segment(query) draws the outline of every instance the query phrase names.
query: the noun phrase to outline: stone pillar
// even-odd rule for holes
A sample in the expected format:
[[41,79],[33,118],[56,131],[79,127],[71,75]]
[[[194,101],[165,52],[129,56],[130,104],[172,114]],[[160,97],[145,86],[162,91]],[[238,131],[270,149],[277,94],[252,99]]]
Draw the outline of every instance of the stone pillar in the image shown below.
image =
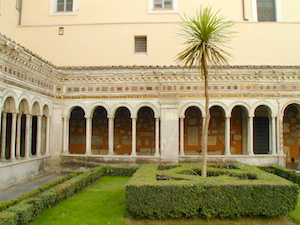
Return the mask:
[[132,149],[131,156],[135,157],[137,155],[136,150],[136,126],[137,118],[132,118]]
[[247,133],[248,135],[247,140],[248,144],[247,149],[247,154],[250,155],[254,155],[253,148],[253,134],[254,136],[253,127],[253,115],[250,115],[248,118],[248,133]]
[[180,154],[178,155],[182,156],[186,155],[184,153],[184,118],[180,118]]
[[42,123],[42,119],[41,115],[37,115],[37,138],[36,142],[37,140],[36,147],[36,157],[40,157],[41,155],[41,139]]
[[16,155],[16,142],[15,144],[16,138],[16,121],[17,123],[16,117],[17,119],[17,115],[16,113],[12,113],[11,135],[11,139],[10,154],[10,161],[12,161],[12,162],[16,160],[15,153]]
[[31,115],[30,114],[26,114],[26,126],[25,130],[26,128],[25,135],[25,154],[24,158],[27,159],[31,158],[30,157],[31,145],[31,137],[32,133],[31,128],[32,126],[31,121],[32,123],[31,119]]
[[45,155],[50,155],[50,131],[51,121],[51,117],[47,116],[46,119],[46,146]]
[[271,147],[270,152],[272,155],[276,155],[277,154],[276,147],[276,125],[275,120],[276,122],[276,117],[272,115],[271,120],[271,145],[270,145]]
[[230,118],[232,117],[226,117],[225,120],[225,155],[231,155],[230,148]]
[[179,151],[178,146],[179,127],[178,106],[178,101],[179,100],[170,98],[171,99],[162,99],[160,100],[161,108],[161,160],[164,162],[168,162],[177,163],[178,161],[178,153]]
[[4,161],[5,159],[5,155],[6,139],[6,134],[7,118],[7,113],[5,112],[3,112],[2,123],[2,140],[1,144],[2,142],[1,149],[1,161]]
[[159,118],[155,118],[155,155],[153,156],[158,157],[160,156],[159,151],[159,134],[160,130],[159,123]]
[[283,167],[287,166],[286,165],[286,161],[285,159],[286,157],[284,152],[283,135],[283,115],[280,114],[277,119],[277,146],[278,150],[279,162],[278,164]]
[[63,154],[69,154],[69,117],[63,117]]
[[21,122],[22,114],[18,114],[17,117],[17,126],[16,141],[16,157],[18,160],[21,156],[20,157],[21,153],[20,150],[21,150],[20,146],[21,140]]
[[90,117],[86,117],[86,150],[85,155],[90,155],[92,154],[91,150],[91,146],[92,130],[92,118]]
[[108,155],[114,155],[114,148],[113,150],[114,146],[114,118],[109,117],[108,120],[109,118],[108,131],[108,141],[109,151]]

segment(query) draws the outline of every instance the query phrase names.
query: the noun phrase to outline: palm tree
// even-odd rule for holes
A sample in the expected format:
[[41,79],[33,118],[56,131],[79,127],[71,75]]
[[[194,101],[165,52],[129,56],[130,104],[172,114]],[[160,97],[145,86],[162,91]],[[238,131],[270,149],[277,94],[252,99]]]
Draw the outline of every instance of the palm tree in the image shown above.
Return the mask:
[[230,53],[224,50],[225,45],[224,44],[229,41],[230,34],[234,33],[229,29],[235,24],[231,21],[225,21],[225,17],[219,15],[219,10],[215,13],[209,8],[200,9],[200,10],[196,12],[195,16],[187,16],[181,17],[181,30],[180,34],[184,39],[185,49],[177,55],[177,59],[180,63],[184,63],[184,67],[190,69],[195,66],[199,69],[201,75],[204,76],[205,96],[205,118],[202,139],[202,176],[207,177],[207,147],[208,131],[210,119],[208,86],[208,78],[209,68],[213,68],[217,70],[218,66],[228,64]]

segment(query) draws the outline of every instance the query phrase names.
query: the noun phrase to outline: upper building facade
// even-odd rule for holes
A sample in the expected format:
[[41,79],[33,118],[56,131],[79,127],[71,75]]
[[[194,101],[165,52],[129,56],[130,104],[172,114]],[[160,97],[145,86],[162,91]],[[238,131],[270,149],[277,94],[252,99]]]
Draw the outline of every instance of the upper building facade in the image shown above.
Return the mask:
[[193,14],[202,7],[209,6],[236,23],[233,28],[236,32],[229,45],[233,58],[230,62],[231,66],[221,67],[216,75],[213,70],[209,79],[210,107],[211,119],[208,142],[209,160],[248,163],[256,165],[278,164],[283,166],[288,162],[297,161],[300,153],[300,68],[298,61],[300,54],[299,34],[300,30],[300,2],[296,0],[209,0],[124,0],[118,4],[114,1],[90,0],[38,0],[24,1],[0,0],[0,106],[1,116],[0,177],[1,189],[49,171],[64,169],[75,169],[69,165],[83,167],[105,163],[118,163],[137,164],[147,162],[201,162],[201,147],[202,125],[206,116],[203,78],[196,69],[188,70],[177,64],[176,56],[183,48],[179,24],[180,16]]
[[[101,0],[75,0],[69,1],[45,0],[17,1],[1,0],[0,17],[1,32],[14,40],[57,66],[140,65],[176,65],[175,57],[182,48],[182,40],[178,37],[180,16],[193,14],[202,7],[211,6],[215,11],[219,10],[222,15],[235,22],[234,30],[237,32],[229,45],[230,51],[234,57],[230,63],[234,65],[297,65],[300,52],[300,47],[298,43],[300,20],[300,3],[296,0],[285,1],[281,0],[231,0],[227,1],[213,0],[127,0],[118,3]],[[142,49],[136,49],[136,42],[146,46]]]

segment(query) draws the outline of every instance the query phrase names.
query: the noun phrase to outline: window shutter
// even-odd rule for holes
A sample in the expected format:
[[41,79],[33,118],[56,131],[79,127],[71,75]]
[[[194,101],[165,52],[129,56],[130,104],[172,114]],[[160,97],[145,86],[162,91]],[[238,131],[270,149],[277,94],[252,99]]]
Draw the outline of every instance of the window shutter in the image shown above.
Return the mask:
[[257,0],[257,7],[258,21],[276,21],[275,4],[274,0]]
[[136,36],[135,39],[135,51],[136,53],[143,52],[147,52],[147,37],[145,36]]

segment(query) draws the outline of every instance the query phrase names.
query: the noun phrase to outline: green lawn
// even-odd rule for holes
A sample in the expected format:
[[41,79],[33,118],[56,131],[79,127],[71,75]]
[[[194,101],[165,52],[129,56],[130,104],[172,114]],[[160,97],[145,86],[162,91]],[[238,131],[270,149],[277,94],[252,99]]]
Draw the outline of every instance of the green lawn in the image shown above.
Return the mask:
[[297,210],[291,213],[290,216],[298,221],[297,223],[287,216],[283,217],[268,219],[261,218],[253,219],[225,220],[192,220],[188,219],[170,220],[162,220],[158,221],[148,220],[135,220],[131,218],[126,214],[126,210],[124,202],[124,192],[126,183],[131,178],[125,177],[105,177],[100,180],[66,201],[64,201],[54,208],[47,210],[36,218],[36,220],[30,225],[102,225],[108,224],[115,225],[149,225],[160,224],[169,225],[180,224],[205,225],[211,224],[220,225],[227,224],[236,225],[251,225],[258,224],[287,225],[300,224],[300,203],[298,203]]

